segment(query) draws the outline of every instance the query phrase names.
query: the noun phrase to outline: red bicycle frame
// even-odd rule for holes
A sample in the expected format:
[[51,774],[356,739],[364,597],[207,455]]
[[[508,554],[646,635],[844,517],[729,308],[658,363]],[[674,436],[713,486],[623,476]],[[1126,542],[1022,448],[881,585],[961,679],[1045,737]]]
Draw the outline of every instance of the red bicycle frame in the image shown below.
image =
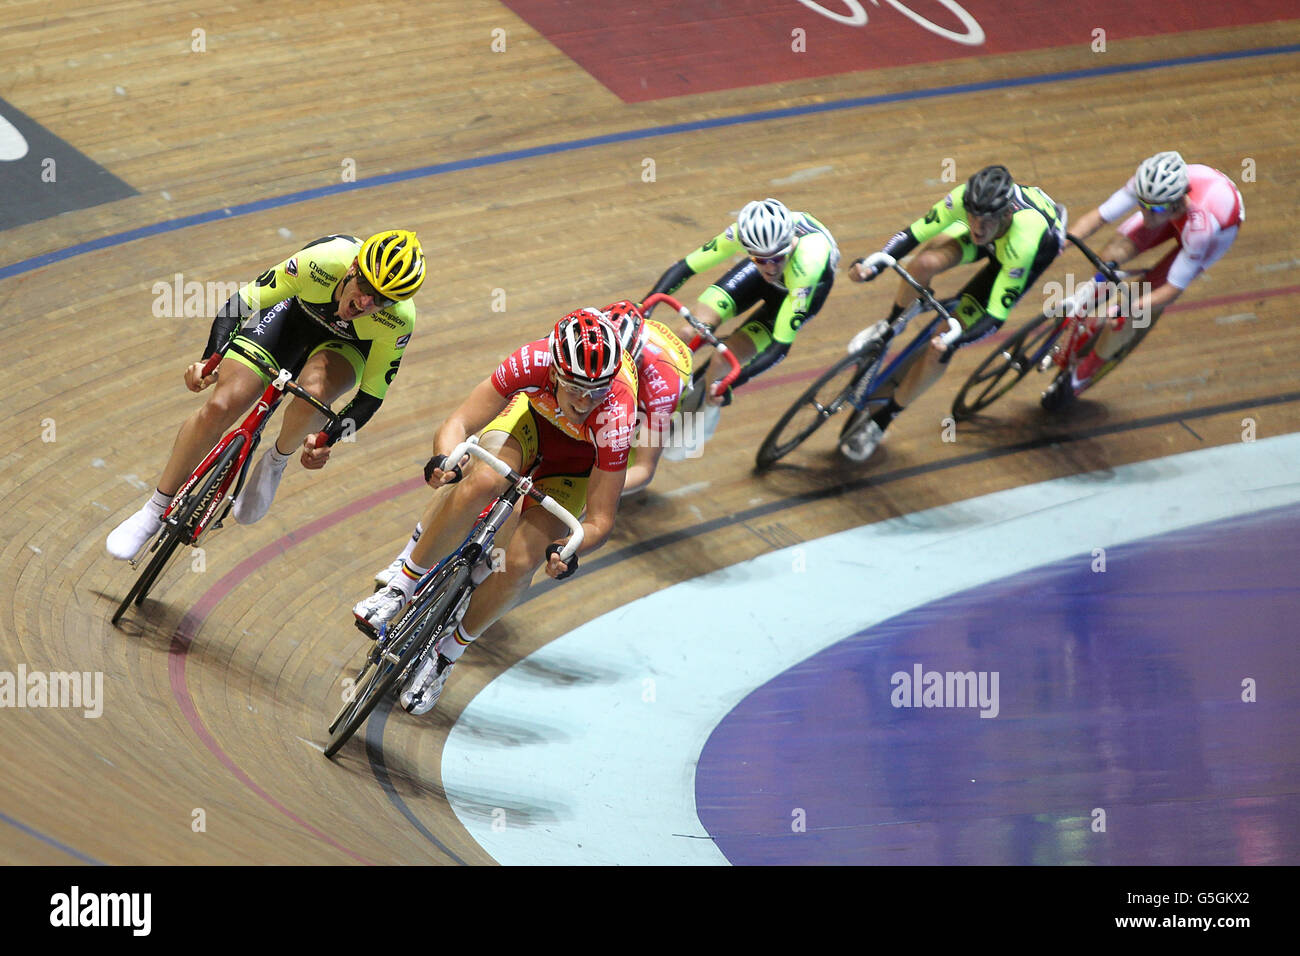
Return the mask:
[[[190,543],[197,542],[215,515],[232,483],[242,474],[246,462],[252,451],[255,437],[284,396],[286,386],[291,380],[288,371],[282,371],[271,381],[241,424],[229,432],[214,446],[173,497],[162,516],[164,522],[170,517],[174,508],[206,473],[209,467],[226,450],[237,435],[243,435],[244,439],[237,461],[219,485],[195,523]],[[205,364],[200,377],[205,379],[221,362],[222,356],[218,353],[210,357]],[[318,447],[326,442],[326,434],[322,431],[317,436]]]
[[731,366],[731,371],[715,385],[714,394],[720,394],[727,390],[742,371],[740,363],[726,345],[718,339],[714,333],[691,313],[689,309],[672,296],[662,293],[654,293],[646,298],[641,305],[644,314],[661,302],[670,306],[695,329],[695,335],[686,346],[694,353],[704,342],[708,342]]

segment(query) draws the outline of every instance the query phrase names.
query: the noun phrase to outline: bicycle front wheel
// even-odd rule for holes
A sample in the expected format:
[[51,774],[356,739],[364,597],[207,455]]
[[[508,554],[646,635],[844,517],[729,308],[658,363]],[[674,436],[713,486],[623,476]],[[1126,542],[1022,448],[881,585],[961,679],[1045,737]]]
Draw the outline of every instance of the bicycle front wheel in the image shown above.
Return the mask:
[[756,456],[756,463],[759,470],[767,469],[800,445],[845,404],[849,393],[861,374],[878,360],[882,350],[878,342],[860,352],[846,355],[821,375],[787,410],[766,437]]
[[955,397],[952,407],[952,415],[956,421],[965,420],[987,408],[1013,388],[1045,355],[1060,334],[1063,324],[1060,319],[1044,313],[1029,323],[1004,344],[996,348],[972,373]]
[[192,540],[193,527],[198,517],[212,501],[213,497],[237,460],[244,441],[244,435],[238,434],[209,469],[205,478],[194,487],[200,487],[197,493],[191,490],[175,509],[175,523],[168,523],[162,530],[153,556],[111,618],[111,624],[116,625],[131,604],[141,605],[168,562],[179,546]]
[[331,737],[323,753],[331,758],[355,733],[380,701],[442,632],[467,588],[472,587],[470,566],[462,560],[450,563],[396,622],[394,633],[386,638],[382,649],[368,653],[366,663],[353,685],[353,696],[345,703],[328,727]]

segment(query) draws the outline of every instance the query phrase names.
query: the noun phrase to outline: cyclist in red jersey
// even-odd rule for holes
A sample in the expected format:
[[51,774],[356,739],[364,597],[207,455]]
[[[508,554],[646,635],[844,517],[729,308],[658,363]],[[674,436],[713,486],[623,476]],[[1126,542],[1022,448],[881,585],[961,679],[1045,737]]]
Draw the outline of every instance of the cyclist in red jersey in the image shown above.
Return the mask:
[[677,412],[683,392],[690,383],[693,367],[693,354],[677,335],[664,324],[645,318],[638,305],[628,300],[621,300],[605,307],[604,312],[618,332],[621,345],[636,365],[638,386],[637,401],[637,431],[623,496],[644,490],[652,480],[664,450],[673,439],[670,424],[673,414]]
[[451,667],[472,642],[522,597],[539,565],[556,580],[576,572],[579,556],[600,548],[611,532],[624,484],[635,420],[637,381],[635,366],[621,349],[615,329],[598,309],[580,309],[562,318],[549,337],[530,342],[509,355],[491,376],[482,381],[436,433],[427,482],[437,490],[401,558],[401,566],[386,588],[359,602],[353,610],[359,627],[373,635],[398,615],[429,568],[460,544],[468,527],[503,487],[503,480],[486,466],[446,461],[445,455],[477,431],[482,445],[521,474],[531,471],[537,487],[582,520],[585,537],[579,552],[567,566],[557,556],[568,534],[564,524],[527,498],[502,529],[499,540],[508,541],[503,561],[493,561],[494,574],[477,590],[458,628],[440,639],[436,653],[407,683],[399,699],[409,712],[424,713],[434,705]]
[[[1206,165],[1186,164],[1178,152],[1165,151],[1143,160],[1132,178],[1101,205],[1082,216],[1071,231],[1081,239],[1090,236],[1105,223],[1115,222],[1135,207],[1140,207],[1119,226],[1118,233],[1101,252],[1101,259],[1123,264],[1142,252],[1172,239],[1176,245],[1145,276],[1150,291],[1144,294],[1127,310],[1145,325],[1154,321],[1198,277],[1223,255],[1232,244],[1245,217],[1244,206],[1239,190],[1227,175]],[[1096,372],[1134,337],[1136,324],[1121,317],[1104,326],[1091,353],[1080,362],[1070,383],[1076,395],[1087,388]]]

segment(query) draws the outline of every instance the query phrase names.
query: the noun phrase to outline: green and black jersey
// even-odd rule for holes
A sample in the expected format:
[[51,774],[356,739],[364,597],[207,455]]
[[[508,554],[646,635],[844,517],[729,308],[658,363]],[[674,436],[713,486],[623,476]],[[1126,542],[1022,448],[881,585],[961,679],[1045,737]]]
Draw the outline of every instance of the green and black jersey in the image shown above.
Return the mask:
[[971,241],[963,201],[966,184],[962,184],[942,198],[924,216],[890,239],[882,251],[900,260],[921,243],[943,233],[958,241],[963,247],[963,262],[970,262],[989,254],[1001,267],[979,303],[987,315],[999,323],[1005,321],[1011,309],[1041,271],[1043,266],[1057,254],[1064,239],[1064,224],[1052,199],[1038,187],[1018,186],[1014,188],[1011,224],[1003,235],[981,248]]
[[[232,355],[237,358],[240,350],[258,349],[258,331],[265,318],[274,313],[276,322],[313,324],[322,347],[333,346],[353,364],[359,391],[340,416],[358,430],[377,410],[398,371],[402,356],[413,331],[416,311],[412,300],[402,301],[368,315],[349,320],[339,319],[334,294],[358,254],[363,240],[349,235],[332,235],[314,241],[242,287],[214,319],[204,357],[218,351],[225,353],[234,340],[239,343]],[[291,310],[274,308],[291,299]],[[277,359],[262,350],[264,358]]]
[[[778,280],[765,280],[787,293],[776,313],[771,336],[778,343],[788,345],[794,341],[798,328],[808,317],[813,305],[815,290],[826,272],[833,274],[839,259],[839,251],[831,234],[825,226],[807,213],[793,212],[794,234],[798,241],[793,254],[788,259]],[[738,255],[748,255],[738,238],[738,225],[733,223],[722,232],[692,252],[665,272],[651,292],[673,293],[692,276],[721,264]],[[737,307],[723,287],[714,285],[703,294],[699,300],[714,310],[724,320],[737,315]]]

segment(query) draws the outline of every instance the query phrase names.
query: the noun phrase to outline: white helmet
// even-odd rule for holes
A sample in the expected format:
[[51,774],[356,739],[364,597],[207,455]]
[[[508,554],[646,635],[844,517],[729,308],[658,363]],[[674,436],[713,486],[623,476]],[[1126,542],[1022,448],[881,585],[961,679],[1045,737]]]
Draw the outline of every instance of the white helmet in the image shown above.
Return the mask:
[[1136,192],[1141,201],[1156,204],[1176,202],[1188,192],[1189,180],[1186,164],[1177,151],[1165,151],[1145,159],[1138,167],[1136,175]]
[[768,198],[761,201],[752,201],[742,209],[738,218],[738,240],[752,256],[775,256],[787,251],[793,239],[794,223],[789,209],[778,200]]

